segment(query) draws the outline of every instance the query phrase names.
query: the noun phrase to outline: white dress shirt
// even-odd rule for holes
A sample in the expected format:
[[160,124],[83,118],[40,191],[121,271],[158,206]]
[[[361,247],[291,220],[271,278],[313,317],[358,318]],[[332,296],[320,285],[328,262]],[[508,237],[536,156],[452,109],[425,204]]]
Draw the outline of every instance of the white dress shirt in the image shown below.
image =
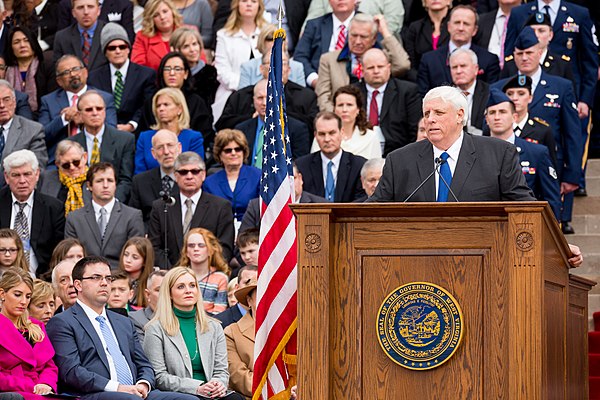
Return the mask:
[[488,46],[488,51],[496,55],[501,59],[503,59],[505,55],[500,54],[502,46],[502,41],[504,36],[504,32],[506,27],[506,22],[507,16],[503,14],[502,9],[498,8],[495,19],[494,26],[492,30]]
[[341,148],[337,155],[330,159],[325,156],[321,151],[320,154],[322,162],[322,167],[324,187],[326,187],[327,172],[329,160],[333,162],[332,169],[333,178],[335,183],[337,184],[337,176],[343,150],[342,152]]
[[549,5],[549,13],[551,21],[551,24],[554,25],[560,6],[560,0],[551,1],[549,4],[547,4],[542,0],[538,0],[537,3],[538,11],[542,13],[546,13],[545,12],[544,6]]
[[[182,225],[185,230],[186,226],[183,226],[187,209],[185,202],[188,198],[180,192],[180,201],[182,220]],[[197,206],[203,190],[199,190],[197,193],[190,197],[189,197],[192,201],[192,215],[196,214],[195,213],[196,207]]]
[[92,205],[94,210],[95,218],[97,222],[100,218],[101,214],[100,212],[101,208],[104,208],[107,212],[107,216],[106,225],[107,227],[110,220],[111,213],[116,201],[115,197],[113,197],[113,199],[108,203],[104,206],[102,206],[98,204],[93,200],[92,201]]

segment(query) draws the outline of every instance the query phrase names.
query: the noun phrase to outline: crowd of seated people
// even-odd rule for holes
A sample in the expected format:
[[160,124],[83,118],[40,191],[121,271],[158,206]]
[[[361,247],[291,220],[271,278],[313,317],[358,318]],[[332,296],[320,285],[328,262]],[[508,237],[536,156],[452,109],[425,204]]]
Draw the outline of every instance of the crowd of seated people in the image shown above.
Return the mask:
[[465,135],[491,136],[517,145],[523,173],[537,200],[548,200],[565,235],[572,233],[573,196],[585,196],[586,155],[600,152],[600,136],[590,122],[598,111],[598,48],[594,25],[600,21],[600,6],[593,1],[535,0],[522,5],[520,0],[436,0],[384,2],[375,0],[299,0],[292,2],[255,0],[51,0],[31,3],[16,0],[0,2],[0,308],[0,399],[40,399],[54,393],[69,393],[85,399],[174,398],[251,398],[261,173],[270,106],[268,76],[280,2],[285,15],[282,73],[294,182],[294,202],[364,202],[374,195],[387,155],[418,140],[428,140],[422,113],[422,97],[431,89],[445,84],[459,88],[467,100]]

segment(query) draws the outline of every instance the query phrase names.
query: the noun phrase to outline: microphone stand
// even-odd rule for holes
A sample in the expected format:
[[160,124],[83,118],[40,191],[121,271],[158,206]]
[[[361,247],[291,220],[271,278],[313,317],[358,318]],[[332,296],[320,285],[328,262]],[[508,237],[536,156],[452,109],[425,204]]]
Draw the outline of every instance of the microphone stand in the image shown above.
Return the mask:
[[403,202],[404,203],[408,202],[418,190],[422,188],[427,181],[437,172],[439,175],[439,169],[441,165],[442,165],[444,161],[440,158],[439,157],[434,160],[435,162],[435,167],[433,171],[427,176],[425,180],[422,181],[419,185]]
[[168,269],[169,265],[168,252],[169,254],[168,244],[167,239],[168,241],[168,210],[169,204],[165,201],[163,201],[164,205],[163,204],[164,226],[164,250],[163,248],[164,256],[164,269]]

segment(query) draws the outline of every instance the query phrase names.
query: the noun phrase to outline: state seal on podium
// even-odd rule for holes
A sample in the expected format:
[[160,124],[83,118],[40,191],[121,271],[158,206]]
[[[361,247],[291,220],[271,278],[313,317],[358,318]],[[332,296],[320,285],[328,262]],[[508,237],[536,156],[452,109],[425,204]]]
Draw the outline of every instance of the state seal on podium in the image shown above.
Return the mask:
[[396,363],[405,368],[415,370],[425,370],[438,367],[450,359],[460,345],[464,330],[462,311],[456,299],[444,288],[428,282],[412,282],[399,287],[387,296],[380,307],[377,318],[377,333],[379,342],[386,355]]

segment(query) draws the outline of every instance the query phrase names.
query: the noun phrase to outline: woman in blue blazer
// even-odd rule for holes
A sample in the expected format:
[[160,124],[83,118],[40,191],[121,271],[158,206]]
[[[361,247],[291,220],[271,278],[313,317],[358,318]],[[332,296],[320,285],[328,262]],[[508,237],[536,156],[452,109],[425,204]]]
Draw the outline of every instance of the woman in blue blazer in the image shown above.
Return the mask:
[[139,136],[136,147],[134,175],[160,166],[152,154],[152,138],[157,131],[161,129],[166,129],[172,131],[177,135],[182,147],[182,152],[189,151],[193,151],[197,153],[204,159],[205,157],[202,133],[189,129],[190,117],[185,98],[182,92],[178,89],[166,87],[160,90],[155,94],[152,100],[152,107],[157,123],[152,126],[153,130],[144,131]]
[[231,202],[235,220],[240,223],[250,200],[259,196],[259,191],[261,172],[258,168],[244,164],[249,155],[249,147],[245,136],[240,130],[225,129],[218,132],[215,138],[213,154],[216,160],[223,166],[223,170],[206,178],[203,184],[203,190],[211,194],[224,198]]

